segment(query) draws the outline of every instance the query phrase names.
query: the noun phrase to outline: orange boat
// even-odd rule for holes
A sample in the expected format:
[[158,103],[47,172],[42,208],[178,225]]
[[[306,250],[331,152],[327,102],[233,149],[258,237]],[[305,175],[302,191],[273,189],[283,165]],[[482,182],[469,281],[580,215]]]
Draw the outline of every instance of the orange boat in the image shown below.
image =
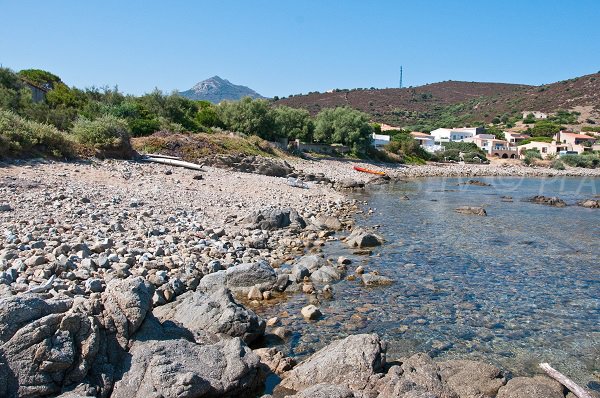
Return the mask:
[[379,175],[385,175],[385,172],[373,170],[361,167],[355,166],[354,165],[354,170],[367,173]]

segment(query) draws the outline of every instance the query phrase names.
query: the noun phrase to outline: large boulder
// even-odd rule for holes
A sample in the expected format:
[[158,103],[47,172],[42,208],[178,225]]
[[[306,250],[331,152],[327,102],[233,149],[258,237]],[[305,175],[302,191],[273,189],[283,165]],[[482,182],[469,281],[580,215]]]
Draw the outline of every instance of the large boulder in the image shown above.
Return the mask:
[[348,388],[343,386],[321,383],[308,388],[293,396],[295,398],[354,398],[355,396],[354,392]]
[[280,209],[267,208],[253,212],[242,220],[248,229],[274,230],[288,227],[302,229],[306,227],[306,221],[300,216],[296,210],[290,208]]
[[201,279],[198,289],[207,292],[215,291],[223,287],[227,287],[235,293],[247,294],[251,287],[257,286],[262,290],[270,290],[277,282],[277,273],[266,261],[262,260],[254,263],[245,263],[230,267],[230,268],[207,275]]
[[172,321],[192,332],[198,341],[203,340],[206,332],[233,337],[240,337],[245,343],[250,343],[265,333],[265,321],[250,310],[235,302],[230,292],[226,288],[222,288],[209,295],[198,291],[186,293],[180,296],[173,302],[154,309],[154,315],[161,321]]
[[499,390],[506,382],[506,378],[500,369],[490,364],[476,361],[466,360],[448,360],[450,361],[438,362],[439,373],[448,386],[454,390],[461,398],[490,398],[495,397]]
[[403,362],[401,366],[395,365],[391,367],[386,375],[376,383],[375,389],[379,392],[379,397],[416,397],[459,398],[459,395],[443,382],[438,365],[426,354],[420,353],[414,355]]
[[350,336],[344,339],[335,341],[317,352],[307,359],[299,364],[287,374],[280,384],[280,388],[297,391],[301,391],[316,384],[321,383],[340,385],[355,390],[362,390],[366,387],[371,376],[382,371],[385,364],[385,345],[376,334],[363,334]]
[[3,314],[5,322],[13,322],[13,326],[2,329],[3,343],[0,347],[0,395],[4,397],[51,395],[59,393],[65,386],[75,385],[85,380],[93,380],[98,391],[109,392],[115,375],[115,365],[121,363],[131,337],[141,325],[151,305],[152,289],[140,278],[129,278],[124,280],[112,280],[101,299],[95,298],[89,299],[77,298],[71,301],[46,301],[30,296],[10,298]]
[[497,398],[564,398],[563,387],[557,382],[545,376],[537,376],[535,377],[519,377],[512,379],[498,391]]
[[334,281],[340,280],[342,276],[342,271],[330,265],[326,265],[321,267],[317,270],[312,273],[310,277],[313,282],[330,283]]
[[361,228],[355,228],[352,232],[346,239],[346,244],[353,248],[356,247],[360,248],[380,246],[384,241],[383,237],[373,232],[368,231]]
[[176,397],[180,398],[203,397],[228,397],[255,396],[261,387],[264,379],[259,357],[255,354],[238,338],[234,338],[221,341],[215,344],[200,345],[185,339],[161,340],[139,340],[134,343],[129,352],[131,359],[125,364],[123,377],[116,383],[111,398]]
[[343,225],[337,217],[324,215],[319,215],[314,219],[313,223],[317,228],[325,230],[332,230],[337,231],[343,229]]

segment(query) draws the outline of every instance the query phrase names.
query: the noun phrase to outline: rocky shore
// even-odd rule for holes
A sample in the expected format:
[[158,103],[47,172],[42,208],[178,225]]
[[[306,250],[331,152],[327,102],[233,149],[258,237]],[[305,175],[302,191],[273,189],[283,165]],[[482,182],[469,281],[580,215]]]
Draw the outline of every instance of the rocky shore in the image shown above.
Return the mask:
[[[382,181],[369,175],[349,171],[350,163],[331,161],[292,161],[276,169],[285,171],[286,177],[275,177],[270,165],[261,160],[260,167],[243,166],[260,174],[236,172],[232,161],[198,171],[140,162],[114,161],[69,163],[25,162],[0,165],[0,397],[60,396],[65,397],[255,397],[264,394],[266,379],[281,378],[272,396],[321,397],[570,397],[561,385],[544,376],[511,378],[510,373],[485,363],[470,361],[436,361],[423,353],[406,358],[386,358],[387,344],[374,334],[355,335],[333,342],[298,364],[275,347],[263,347],[269,335],[284,340],[292,333],[276,319],[262,319],[251,308],[294,294],[306,295],[306,307],[297,316],[310,322],[320,318],[319,300],[335,298],[335,282],[346,276],[360,277],[365,285],[385,285],[393,281],[361,269],[351,270],[347,259],[324,257],[321,249],[331,240],[344,240],[350,250],[363,251],[382,243],[385,238],[354,225],[353,215],[363,209],[344,192]],[[385,169],[393,179],[431,175],[475,176],[484,175],[548,175],[576,175],[553,170],[511,167],[450,165]],[[599,176],[598,171],[566,171],[586,176]],[[288,178],[301,179],[309,189],[290,183]]]

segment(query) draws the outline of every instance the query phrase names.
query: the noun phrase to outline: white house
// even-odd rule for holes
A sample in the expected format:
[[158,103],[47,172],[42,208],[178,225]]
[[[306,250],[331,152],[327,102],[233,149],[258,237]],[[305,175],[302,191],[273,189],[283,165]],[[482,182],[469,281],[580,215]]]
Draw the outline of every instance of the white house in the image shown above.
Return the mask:
[[469,128],[465,127],[463,128],[454,128],[450,129],[446,128],[439,128],[434,130],[430,132],[430,135],[433,136],[436,143],[451,142],[463,142],[466,138],[471,138],[481,131],[481,128]]
[[411,136],[416,140],[423,149],[431,153],[444,149],[441,145],[436,145],[435,138],[431,135],[420,132],[410,132]]
[[514,159],[519,157],[518,151],[516,147],[511,147],[508,141],[502,140],[497,139],[495,135],[491,134],[478,134],[471,138],[464,140],[467,142],[472,142],[476,144],[478,148],[482,149],[489,155],[496,157],[503,158],[510,158]]
[[390,143],[390,136],[388,135],[377,134],[373,133],[372,135],[373,141],[372,143],[374,147],[379,148],[377,147],[382,147]]

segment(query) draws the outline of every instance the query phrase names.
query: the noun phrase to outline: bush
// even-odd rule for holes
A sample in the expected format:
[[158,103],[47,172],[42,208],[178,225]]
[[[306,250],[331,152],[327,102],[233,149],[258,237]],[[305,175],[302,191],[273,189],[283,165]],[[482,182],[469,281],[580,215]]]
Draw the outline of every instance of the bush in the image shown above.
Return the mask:
[[110,115],[105,115],[95,120],[89,120],[84,118],[80,118],[75,122],[72,130],[74,136],[79,143],[90,146],[100,151],[100,153],[106,156],[109,152],[111,156],[124,157],[128,157],[131,155],[130,132],[129,127],[126,120]]
[[558,159],[554,159],[551,164],[551,168],[558,170],[565,170],[565,167],[562,161]]
[[312,141],[315,127],[308,111],[301,109],[297,109],[284,106],[280,106],[273,110],[276,134],[281,137],[286,137],[290,139],[300,139],[301,141],[308,142]]
[[561,161],[573,167],[592,168],[596,168],[600,166],[600,154],[592,152],[588,153],[584,151],[584,154],[576,155],[564,155],[560,157]]
[[239,132],[250,135],[255,135],[268,140],[274,138],[274,118],[267,100],[258,99],[254,100],[248,96],[239,101],[233,102],[227,101],[221,102],[217,108],[218,115],[228,130]]
[[369,116],[362,112],[346,107],[339,107],[337,108],[328,108],[321,111],[316,117],[314,137],[316,141],[329,144],[340,144],[350,146],[355,154],[366,154],[371,145],[373,128],[369,122]]
[[530,165],[534,163],[536,159],[537,160],[542,160],[542,157],[540,152],[536,149],[525,150],[524,153],[525,155],[524,162],[526,165]]
[[74,153],[72,143],[69,138],[54,127],[49,125],[27,120],[10,111],[0,110],[0,157],[30,157],[41,156],[64,157],[71,157]]

